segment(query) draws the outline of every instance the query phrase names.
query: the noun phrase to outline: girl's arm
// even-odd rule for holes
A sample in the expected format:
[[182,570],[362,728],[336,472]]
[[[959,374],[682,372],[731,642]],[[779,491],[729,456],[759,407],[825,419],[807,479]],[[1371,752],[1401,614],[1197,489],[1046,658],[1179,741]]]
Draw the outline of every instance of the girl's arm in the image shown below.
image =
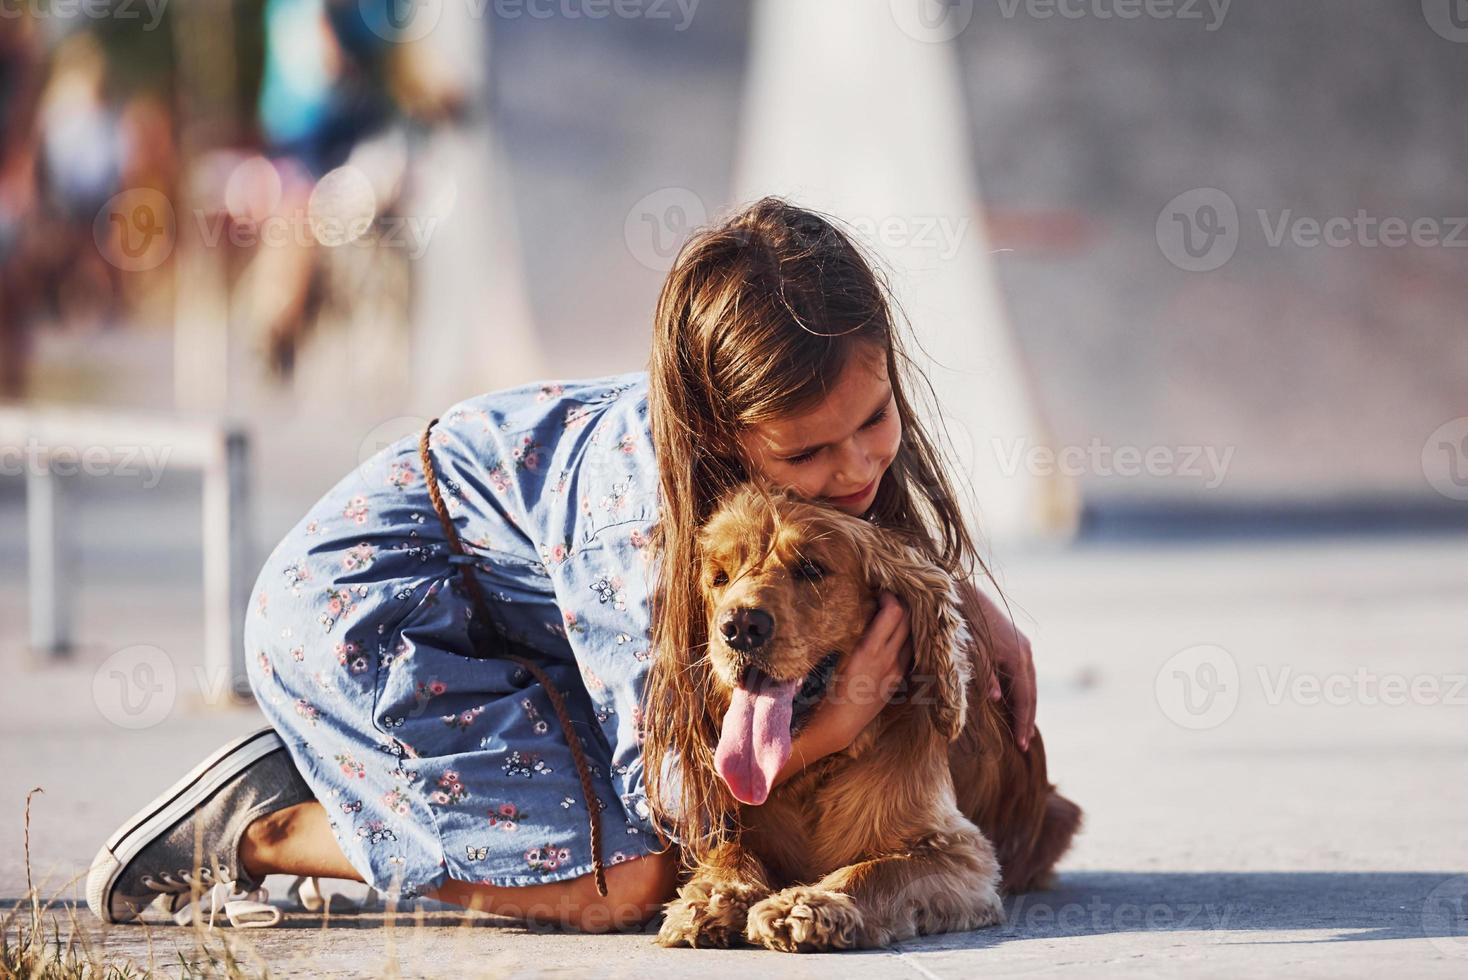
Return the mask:
[[845,749],[880,712],[905,677],[912,658],[909,642],[909,613],[894,595],[884,591],[879,598],[879,609],[857,647],[840,661],[814,717],[793,739],[790,756],[775,777],[773,785],[779,785],[808,765],[826,756]]
[[964,600],[964,609],[974,635],[979,638],[985,635],[984,626],[988,627],[991,654],[997,670],[990,692],[991,699],[1000,700],[1004,695],[1004,689],[999,682],[999,674],[1008,681],[1008,706],[1017,743],[1022,750],[1027,749],[1035,729],[1037,686],[1030,642],[1018,629],[1004,610],[976,588],[971,581],[962,581],[959,586]]

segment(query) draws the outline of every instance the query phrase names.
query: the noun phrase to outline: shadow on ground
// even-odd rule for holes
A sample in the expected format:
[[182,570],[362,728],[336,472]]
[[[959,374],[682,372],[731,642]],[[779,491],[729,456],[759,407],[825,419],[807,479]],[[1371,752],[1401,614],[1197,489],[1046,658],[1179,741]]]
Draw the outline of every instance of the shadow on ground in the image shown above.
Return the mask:
[[[979,949],[998,946],[1010,941],[1143,932],[1213,932],[1217,943],[1284,944],[1395,939],[1436,939],[1468,956],[1468,874],[1425,872],[1316,873],[1312,872],[1185,873],[1068,872],[1051,891],[1014,896],[1006,900],[1007,922],[992,929],[927,937],[902,944],[908,950]],[[1261,937],[1250,934],[1320,931],[1319,937]]]
[[[1326,873],[1305,872],[1197,873],[1068,872],[1052,890],[1010,897],[1006,901],[1007,922],[991,929],[924,937],[901,944],[908,951],[986,949],[1014,941],[1135,933],[1215,933],[1214,942],[1233,944],[1279,944],[1428,938],[1468,958],[1468,874],[1414,872]],[[556,933],[554,926],[526,927],[499,917],[427,901],[397,910],[390,921],[397,928],[492,928],[517,932]],[[383,910],[334,912],[328,920],[315,913],[290,911],[276,929],[383,929],[389,921]],[[0,900],[0,915],[26,903],[15,899]],[[1255,934],[1321,932],[1315,937],[1256,936]],[[64,916],[67,903],[57,902],[51,911]],[[92,918],[83,905],[76,909],[79,918]],[[150,915],[150,923],[167,924],[169,919]]]

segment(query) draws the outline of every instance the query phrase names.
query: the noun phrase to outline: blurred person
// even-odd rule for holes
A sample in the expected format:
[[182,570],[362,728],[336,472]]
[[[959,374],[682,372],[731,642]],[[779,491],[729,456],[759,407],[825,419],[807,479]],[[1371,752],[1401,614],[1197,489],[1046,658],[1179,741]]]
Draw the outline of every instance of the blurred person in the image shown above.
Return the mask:
[[43,54],[39,32],[33,19],[25,15],[9,21],[0,36],[0,398],[17,398],[24,394],[29,345],[28,316],[32,285],[20,260],[27,227],[33,218],[37,202],[35,175],[35,119],[43,74]]
[[[595,931],[640,927],[672,896],[679,856],[668,844],[702,843],[699,826],[723,827],[719,812],[699,812],[709,784],[677,788],[677,759],[694,750],[668,705],[669,685],[694,670],[701,636],[695,597],[695,534],[726,489],[754,478],[906,532],[974,597],[972,629],[987,641],[1001,672],[1018,743],[1027,746],[1034,730],[1034,671],[1027,640],[969,579],[982,566],[933,442],[904,394],[914,370],[904,357],[889,294],[851,238],[816,213],[767,197],[691,238],[669,272],[657,309],[649,372],[533,384],[471,397],[351,471],[306,512],[268,557],[253,590],[245,634],[250,683],[271,727],[224,746],[103,844],[89,874],[88,905],[105,921],[130,921],[153,898],[184,902],[194,881],[253,894],[268,873],[362,880],[381,891]],[[907,611],[888,597],[836,673],[848,690],[892,691],[908,670]],[[795,739],[776,784],[850,744],[891,695],[826,701]],[[193,864],[195,834],[202,836],[206,865]]]
[[[155,191],[168,200],[179,200],[178,185],[180,162],[174,115],[165,100],[157,93],[143,92],[131,96],[125,102],[118,118],[123,150],[120,184],[124,190],[145,189]],[[122,306],[133,316],[152,322],[166,322],[173,317],[173,264],[167,260],[152,269],[131,272],[120,278],[119,286]]]
[[[282,236],[267,248],[254,248],[239,281],[239,310],[266,364],[278,378],[292,378],[300,352],[318,323],[329,316],[376,333],[406,329],[410,283],[407,255],[395,240],[379,248],[381,222],[391,222],[405,185],[404,163],[368,149],[399,144],[404,155],[419,123],[450,119],[462,101],[461,90],[421,54],[421,45],[390,42],[368,22],[373,2],[329,0],[267,0],[264,10],[265,57],[257,112],[265,151],[280,175],[279,191],[264,220],[297,230],[306,227],[317,180],[347,163],[364,172],[373,186],[373,225],[349,249],[306,233]],[[378,335],[370,344],[382,350],[393,346]]]
[[62,326],[86,320],[109,322],[117,310],[119,271],[100,253],[93,235],[94,223],[107,202],[121,189],[124,149],[119,113],[107,95],[107,62],[101,47],[89,32],[79,31],[66,37],[55,49],[36,117],[37,156],[36,176],[40,202],[40,217],[31,224],[17,259],[33,282],[35,305],[19,314],[35,317],[44,302]]

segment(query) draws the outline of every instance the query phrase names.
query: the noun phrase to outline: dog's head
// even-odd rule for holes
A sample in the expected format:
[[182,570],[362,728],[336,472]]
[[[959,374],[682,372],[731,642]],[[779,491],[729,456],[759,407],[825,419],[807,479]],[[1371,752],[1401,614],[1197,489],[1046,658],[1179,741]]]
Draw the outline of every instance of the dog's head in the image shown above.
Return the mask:
[[[699,541],[699,582],[706,604],[710,670],[718,705],[727,704],[714,764],[736,798],[746,803],[761,804],[790,752],[792,736],[802,728],[823,696],[842,656],[856,647],[877,608],[878,590],[894,592],[909,609],[914,679],[922,678],[921,690],[936,694],[924,705],[944,738],[955,739],[964,725],[971,640],[950,577],[898,537],[836,509],[745,486],[728,497],[701,530]],[[853,687],[840,693],[847,697],[878,696]]]

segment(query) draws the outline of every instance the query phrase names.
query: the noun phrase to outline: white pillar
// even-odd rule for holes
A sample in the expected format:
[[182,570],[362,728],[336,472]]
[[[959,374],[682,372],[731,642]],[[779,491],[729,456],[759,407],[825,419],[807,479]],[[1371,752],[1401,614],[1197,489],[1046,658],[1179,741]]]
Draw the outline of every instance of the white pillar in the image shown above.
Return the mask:
[[1046,444],[1017,347],[1011,335],[998,290],[969,144],[969,127],[951,26],[938,15],[961,16],[966,8],[927,0],[759,0],[754,11],[750,65],[732,196],[742,204],[772,192],[850,222],[889,264],[894,289],[924,350],[911,351],[933,383],[959,463],[968,470],[979,509],[973,523],[989,539],[1016,539],[1069,528],[1074,510],[1065,486],[1012,465],[1017,450]]
[[410,213],[430,216],[435,222],[429,247],[415,265],[411,410],[430,417],[460,398],[545,376],[547,366],[536,337],[514,205],[508,161],[495,135],[485,96],[489,45],[489,18],[472,16],[476,5],[445,3],[438,10],[435,29],[423,38],[471,96],[473,120],[462,126],[443,127],[431,137],[420,165],[425,179],[419,199],[409,206]]
[[72,598],[78,586],[68,559],[72,542],[63,512],[64,488],[61,477],[52,472],[48,454],[29,461],[26,470],[26,507],[28,550],[28,581],[30,616],[30,644],[33,652],[50,658],[70,654],[73,640],[71,616],[73,603]]

